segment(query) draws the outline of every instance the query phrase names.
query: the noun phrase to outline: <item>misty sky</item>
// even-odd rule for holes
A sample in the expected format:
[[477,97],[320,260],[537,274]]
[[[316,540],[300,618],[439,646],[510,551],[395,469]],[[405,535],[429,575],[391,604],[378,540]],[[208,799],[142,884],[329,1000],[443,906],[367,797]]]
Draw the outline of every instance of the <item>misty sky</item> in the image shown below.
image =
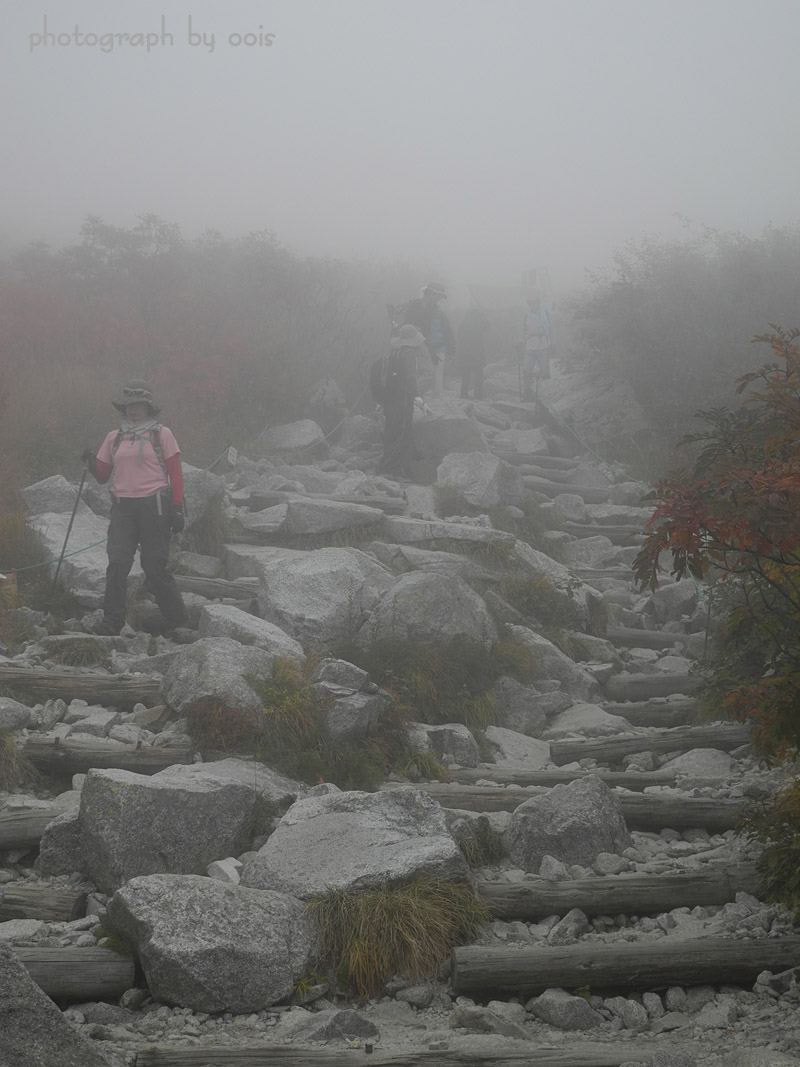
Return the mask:
[[[87,212],[128,227],[145,211],[179,223],[188,238],[211,226],[230,237],[265,228],[301,253],[422,260],[434,264],[446,283],[515,284],[526,267],[547,265],[558,285],[580,281],[585,269],[607,265],[614,248],[646,232],[677,237],[682,231],[676,212],[696,223],[756,235],[770,222],[777,227],[798,221],[798,155],[800,2],[793,0],[246,0],[139,0],[124,4],[87,0],[0,0],[0,84],[3,88],[0,253],[32,240],[73,244]],[[149,33],[159,42],[138,46],[135,35]],[[162,16],[173,43],[160,40]],[[201,38],[188,42],[188,19]],[[57,42],[44,39],[44,17]]]

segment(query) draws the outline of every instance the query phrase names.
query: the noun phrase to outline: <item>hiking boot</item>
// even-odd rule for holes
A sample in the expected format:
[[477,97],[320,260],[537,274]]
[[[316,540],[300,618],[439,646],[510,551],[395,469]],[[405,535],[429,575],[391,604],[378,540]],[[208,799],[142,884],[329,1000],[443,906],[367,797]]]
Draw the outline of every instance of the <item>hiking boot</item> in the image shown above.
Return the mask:
[[94,634],[100,636],[117,636],[120,634],[122,627],[114,624],[107,619],[103,619],[91,628]]

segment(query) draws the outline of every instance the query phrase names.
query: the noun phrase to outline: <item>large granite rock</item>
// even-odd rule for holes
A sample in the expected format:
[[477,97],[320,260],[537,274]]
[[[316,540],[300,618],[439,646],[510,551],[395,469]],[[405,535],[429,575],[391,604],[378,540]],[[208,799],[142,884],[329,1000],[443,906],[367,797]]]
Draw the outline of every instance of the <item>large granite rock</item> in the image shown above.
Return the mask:
[[424,459],[439,463],[450,453],[488,452],[489,450],[479,424],[474,420],[460,416],[435,416],[414,420],[414,447]]
[[[29,516],[50,513],[65,513],[70,516],[77,501],[78,488],[61,475],[54,475],[24,488],[22,492],[22,498]],[[89,515],[92,509],[84,502],[83,493],[76,514]]]
[[244,645],[228,637],[211,637],[202,639],[182,648],[174,657],[164,676],[161,688],[162,701],[179,712],[197,701],[210,699],[249,711],[255,711],[262,707],[263,701],[246,679],[250,677],[271,677],[274,658],[290,647],[283,642],[279,643],[280,652],[276,651],[276,643],[269,649]]
[[0,941],[0,1062],[3,1067],[108,1067],[121,1067],[122,1061],[101,1051],[95,1043],[86,1039],[69,1023],[55,1003],[37,986],[12,948]]
[[197,468],[183,462],[182,467],[184,483],[184,492],[187,530],[201,523],[224,498],[226,491],[226,484],[224,478],[209,471]]
[[385,514],[380,509],[360,504],[341,501],[297,497],[288,501],[283,530],[288,535],[297,536],[330,533],[335,531],[382,523]]
[[509,629],[510,633],[528,647],[535,655],[538,663],[537,676],[546,679],[554,679],[560,682],[562,690],[577,700],[588,701],[599,692],[599,684],[592,674],[582,669],[545,637],[523,626],[511,625]]
[[331,682],[319,681],[314,687],[317,696],[324,699],[324,730],[329,741],[350,745],[359,743],[377,731],[382,719],[394,702],[389,694],[376,688],[374,692],[364,692]]
[[416,751],[435,755],[444,766],[476,767],[480,761],[480,754],[477,743],[473,735],[465,725],[458,723],[451,723],[439,725],[431,725],[423,723],[413,723],[407,732],[410,747]]
[[305,459],[328,456],[329,450],[323,430],[317,423],[310,419],[305,419],[286,424],[267,428],[257,437],[257,444],[268,452],[283,455],[303,455]]
[[632,843],[619,800],[598,777],[588,776],[565,785],[557,785],[545,795],[529,798],[514,811],[508,834],[508,852],[513,862],[525,871],[537,873],[544,856],[549,855],[567,864],[590,866],[601,852],[619,854]]
[[225,637],[244,645],[251,645],[267,651],[271,657],[286,657],[301,663],[305,663],[305,655],[301,645],[278,627],[267,621],[252,615],[233,605],[207,603],[201,609],[198,626],[198,631],[201,637],[217,638]]
[[456,576],[414,572],[401,577],[378,604],[356,638],[357,644],[364,649],[386,642],[446,643],[456,639],[464,639],[488,647],[497,642],[497,628],[483,600],[461,579]]
[[648,422],[624,376],[610,374],[604,371],[585,370],[541,381],[539,389],[539,403],[570,426],[584,443],[596,450],[606,444],[616,444],[619,440],[641,439],[651,432]]
[[135,944],[150,992],[158,1001],[200,1012],[229,1012],[237,1014],[255,1013],[291,995],[295,982],[309,970],[316,944],[301,902],[283,894],[244,888],[201,876],[154,875],[134,878],[114,894],[108,909],[108,924]]
[[82,789],[79,813],[85,872],[104,891],[116,889],[131,878],[141,875],[160,873],[192,873],[204,869],[211,861],[241,852],[249,843],[256,795],[253,786],[214,776],[213,771],[202,765],[195,768],[168,768],[150,777],[122,770],[90,770]]
[[259,607],[263,617],[280,627],[306,646],[331,646],[347,641],[359,631],[381,597],[396,581],[395,576],[364,553],[354,549],[323,548],[315,551],[270,559],[261,564],[262,583],[259,593]]
[[301,800],[291,807],[264,846],[246,861],[241,877],[241,885],[284,892],[304,899],[332,888],[350,891],[406,881],[418,874],[460,881],[468,879],[468,866],[447,828],[443,809],[427,795],[410,787],[370,794],[361,792],[334,792]]
[[0,696],[0,729],[9,729],[16,730],[34,726],[37,720],[37,713],[30,707],[9,697]]
[[[515,731],[496,726],[487,726],[485,733],[486,739],[496,748],[495,766],[505,771],[518,770],[535,771],[550,765],[550,747],[548,743],[519,733]],[[491,768],[486,773],[486,777],[491,777]]]
[[521,481],[519,471],[489,453],[480,451],[467,453],[452,453],[446,456],[437,469],[436,484],[441,487],[455,491],[469,504],[476,508],[489,509],[502,503],[515,504],[519,502],[521,495]]
[[[68,550],[72,554],[64,557],[59,574],[59,583],[72,594],[81,606],[91,609],[102,607],[108,561],[106,549],[108,522],[86,509],[77,512],[69,535]],[[66,538],[72,511],[40,513],[29,520],[29,525],[51,562],[48,569],[52,579]],[[133,594],[142,583],[143,574],[137,558],[131,569],[128,586],[129,593]]]

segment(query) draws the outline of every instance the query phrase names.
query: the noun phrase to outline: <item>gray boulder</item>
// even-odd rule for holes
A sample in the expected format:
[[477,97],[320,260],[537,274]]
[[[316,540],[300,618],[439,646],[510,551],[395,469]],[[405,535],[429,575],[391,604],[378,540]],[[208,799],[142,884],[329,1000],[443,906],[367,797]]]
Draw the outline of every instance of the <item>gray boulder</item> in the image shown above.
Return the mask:
[[44,877],[67,875],[85,870],[85,862],[82,833],[79,818],[79,812],[77,807],[57,816],[46,826],[40,841],[39,866],[40,874]]
[[238,784],[246,787],[258,796],[281,808],[286,808],[299,798],[306,795],[308,788],[306,784],[287,777],[254,759],[230,757],[198,764],[178,765],[170,768],[172,779],[177,782],[201,779],[211,776],[218,781]]
[[[496,748],[495,765],[502,770],[523,769],[529,771],[537,770],[547,766],[550,762],[550,746],[546,741],[538,740],[514,731],[495,726],[487,726],[485,733],[487,740]],[[491,772],[486,772],[489,777]]]
[[204,605],[200,613],[198,628],[199,636],[215,638],[225,637],[244,645],[251,645],[267,651],[272,657],[285,657],[300,663],[305,663],[305,654],[301,645],[278,627],[271,623],[250,614],[233,605],[208,603]]
[[597,1028],[603,1024],[604,1019],[584,998],[568,994],[564,989],[550,988],[526,1004],[526,1009],[538,1019],[550,1025],[566,1031],[583,1031]]
[[211,699],[238,707],[245,711],[254,711],[263,707],[263,702],[245,678],[257,676],[270,678],[276,653],[260,647],[246,646],[226,636],[202,639],[182,648],[174,657],[164,676],[161,688],[161,700],[179,712],[199,700]]
[[289,1036],[296,1041],[313,1041],[326,1042],[336,1039],[378,1039],[380,1035],[378,1028],[360,1013],[354,1010],[344,1009],[327,1009],[315,1013],[297,1024],[290,1032]]
[[224,478],[209,471],[197,468],[189,464],[182,463],[187,530],[191,530],[193,526],[200,524],[224,498],[226,491],[226,484]]
[[132,879],[114,894],[107,913],[110,926],[134,943],[152,996],[167,1004],[191,1008],[194,1012],[229,1012],[239,1014],[257,1012],[289,996],[296,981],[308,971],[314,953],[315,941],[301,902],[283,894],[250,889],[202,876],[151,875]]
[[150,777],[122,770],[90,770],[82,789],[79,813],[85,871],[103,891],[115,890],[131,878],[141,875],[160,873],[191,873],[205,869],[211,861],[240,853],[250,842],[256,793],[252,786],[214,776],[212,769],[202,766],[195,769],[168,768]]
[[602,568],[618,563],[619,550],[608,537],[602,534],[574,540],[561,545],[561,551],[564,562],[570,566],[582,568]]
[[619,800],[598,777],[588,776],[565,785],[557,785],[545,795],[529,798],[514,811],[508,837],[508,851],[514,863],[526,871],[537,873],[545,854],[567,863],[590,867],[601,851],[619,854],[632,843]]
[[0,729],[18,730],[35,725],[37,718],[36,713],[26,705],[8,697],[0,696]]
[[436,486],[456,491],[473,507],[488,509],[503,503],[517,503],[521,496],[521,479],[518,471],[495,456],[484,451],[465,453],[453,453],[446,455],[436,472]]
[[600,706],[594,704],[579,702],[554,716],[542,735],[548,740],[555,740],[577,734],[584,737],[604,737],[631,732],[633,728],[626,718],[605,712]]
[[672,771],[679,775],[687,775],[695,777],[719,777],[727,779],[736,768],[736,760],[728,753],[717,749],[707,748],[701,748],[687,752],[667,762],[661,766],[662,770]]
[[547,639],[526,627],[513,625],[508,628],[510,632],[534,652],[540,665],[537,673],[539,677],[560,681],[562,690],[577,700],[587,701],[599,693],[599,684],[591,673],[581,668]]
[[458,723],[431,725],[423,723],[414,723],[407,732],[409,744],[415,751],[433,754],[446,766],[476,767],[480,761],[480,755],[477,743],[473,735],[465,725]]
[[329,450],[324,433],[320,425],[309,418],[290,423],[266,428],[258,437],[256,443],[268,452],[286,455],[303,454],[304,458],[323,457],[329,455]]
[[69,1023],[55,1003],[37,986],[12,948],[0,941],[0,1061],[4,1067],[80,1067],[119,1067],[122,1061],[101,1051],[95,1043],[86,1039]]
[[323,681],[315,684],[315,692],[319,698],[325,698],[324,721],[327,738],[331,741],[351,745],[362,741],[375,732],[386,711],[393,705],[393,699],[381,689],[374,692],[365,692]]
[[312,535],[376,524],[383,522],[384,514],[380,509],[360,504],[341,501],[298,497],[288,500],[283,532],[290,535]]
[[383,598],[358,634],[356,640],[359,647],[366,649],[383,642],[447,643],[457,638],[465,639],[490,648],[497,640],[497,628],[483,600],[460,577],[416,572],[402,576]]
[[[78,488],[61,475],[54,475],[24,488],[21,495],[27,511],[30,515],[38,515],[48,513],[65,513],[70,516],[76,503]],[[91,510],[84,501],[82,496],[81,501],[78,506],[77,514],[89,515]]]
[[330,646],[349,640],[358,632],[381,597],[396,581],[395,576],[364,553],[353,549],[324,548],[319,550],[274,558],[263,563],[261,569],[263,580],[259,593],[259,605],[262,616],[280,627],[305,645]]
[[567,422],[583,442],[595,449],[601,449],[605,443],[616,443],[621,440],[638,439],[650,432],[648,422],[629,385],[623,376],[595,370],[584,370],[540,382],[539,401],[552,414]]
[[260,851],[247,859],[241,878],[241,885],[290,893],[303,899],[335,888],[349,891],[405,881],[417,874],[462,881],[469,879],[467,864],[448,830],[442,808],[427,795],[410,787],[370,794],[356,791],[331,793],[300,800],[291,807]]
[[650,600],[657,619],[661,623],[678,620],[684,615],[691,615],[697,605],[699,597],[697,584],[691,578],[680,581],[665,583],[655,590],[651,596]]
[[[501,676],[493,684],[489,692],[500,712],[503,725],[517,733],[532,736],[539,736],[546,723],[546,712],[537,699],[542,696],[534,687],[524,685],[511,676]],[[569,702],[570,698],[561,693],[561,702]]]
[[458,416],[435,416],[414,420],[414,446],[424,459],[431,460],[439,463],[450,453],[488,452],[489,450],[479,424],[470,418]]

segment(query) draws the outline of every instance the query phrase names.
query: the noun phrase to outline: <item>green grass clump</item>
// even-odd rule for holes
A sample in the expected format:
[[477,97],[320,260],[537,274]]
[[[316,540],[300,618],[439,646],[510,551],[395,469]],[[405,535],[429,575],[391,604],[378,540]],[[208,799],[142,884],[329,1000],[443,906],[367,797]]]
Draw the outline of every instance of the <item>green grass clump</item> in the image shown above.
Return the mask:
[[446,783],[452,781],[452,777],[448,771],[434,755],[430,753],[416,751],[410,748],[406,748],[394,769],[398,773],[405,777],[409,777],[416,781],[422,780],[427,781],[435,780]]
[[489,513],[493,526],[497,529],[513,533],[518,539],[527,543],[535,549],[558,561],[562,561],[558,544],[547,538],[546,534],[550,531],[564,529],[564,521],[559,511],[555,508],[544,508],[528,497],[523,497],[518,506],[525,514],[520,518],[511,514],[506,506],[491,509]]
[[543,574],[523,574],[518,573],[505,577],[499,584],[498,591],[507,602],[523,615],[534,617],[543,627],[579,629],[583,627],[583,620],[579,606],[571,599],[569,588],[559,588]]
[[48,658],[53,662],[63,665],[78,667],[92,666],[107,663],[108,659],[106,652],[99,642],[91,638],[77,638],[58,642],[48,654]]
[[471,516],[478,513],[476,509],[470,505],[459,491],[449,486],[436,485],[433,487],[436,513],[440,518],[447,518],[453,516]]
[[210,501],[202,515],[195,522],[191,514],[187,514],[187,529],[181,537],[180,545],[182,550],[197,553],[202,555],[221,556],[225,543],[230,540],[232,530],[231,523],[225,512],[222,498]]
[[457,843],[470,868],[477,869],[493,866],[505,857],[506,853],[505,839],[501,832],[493,828],[484,815],[474,823],[471,834],[458,838]]
[[763,801],[749,811],[743,821],[743,828],[748,837],[759,841],[765,846],[757,862],[759,871],[763,879],[764,899],[770,902],[780,903],[800,913],[800,779],[795,778],[792,784],[767,801]]
[[468,884],[429,879],[420,876],[404,886],[375,888],[352,893],[335,889],[308,901],[307,910],[319,933],[321,944],[320,965],[334,974],[337,982],[363,999],[377,996],[393,974],[401,974],[413,981],[432,980],[455,946],[473,940],[489,919],[488,909]]
[[21,753],[16,744],[13,731],[5,728],[0,730],[0,790],[8,791],[17,787],[34,776],[35,772],[31,764]]
[[384,717],[380,734],[369,737],[356,747],[328,741],[325,728],[326,701],[318,699],[313,686],[297,663],[279,656],[274,662],[272,678],[247,678],[264,703],[260,709],[246,710],[212,699],[199,700],[185,709],[191,734],[202,749],[254,755],[257,759],[291,777],[312,784],[322,781],[331,782],[345,790],[372,790],[382,782],[388,770],[396,765],[405,746],[404,719],[399,709],[390,710]]

